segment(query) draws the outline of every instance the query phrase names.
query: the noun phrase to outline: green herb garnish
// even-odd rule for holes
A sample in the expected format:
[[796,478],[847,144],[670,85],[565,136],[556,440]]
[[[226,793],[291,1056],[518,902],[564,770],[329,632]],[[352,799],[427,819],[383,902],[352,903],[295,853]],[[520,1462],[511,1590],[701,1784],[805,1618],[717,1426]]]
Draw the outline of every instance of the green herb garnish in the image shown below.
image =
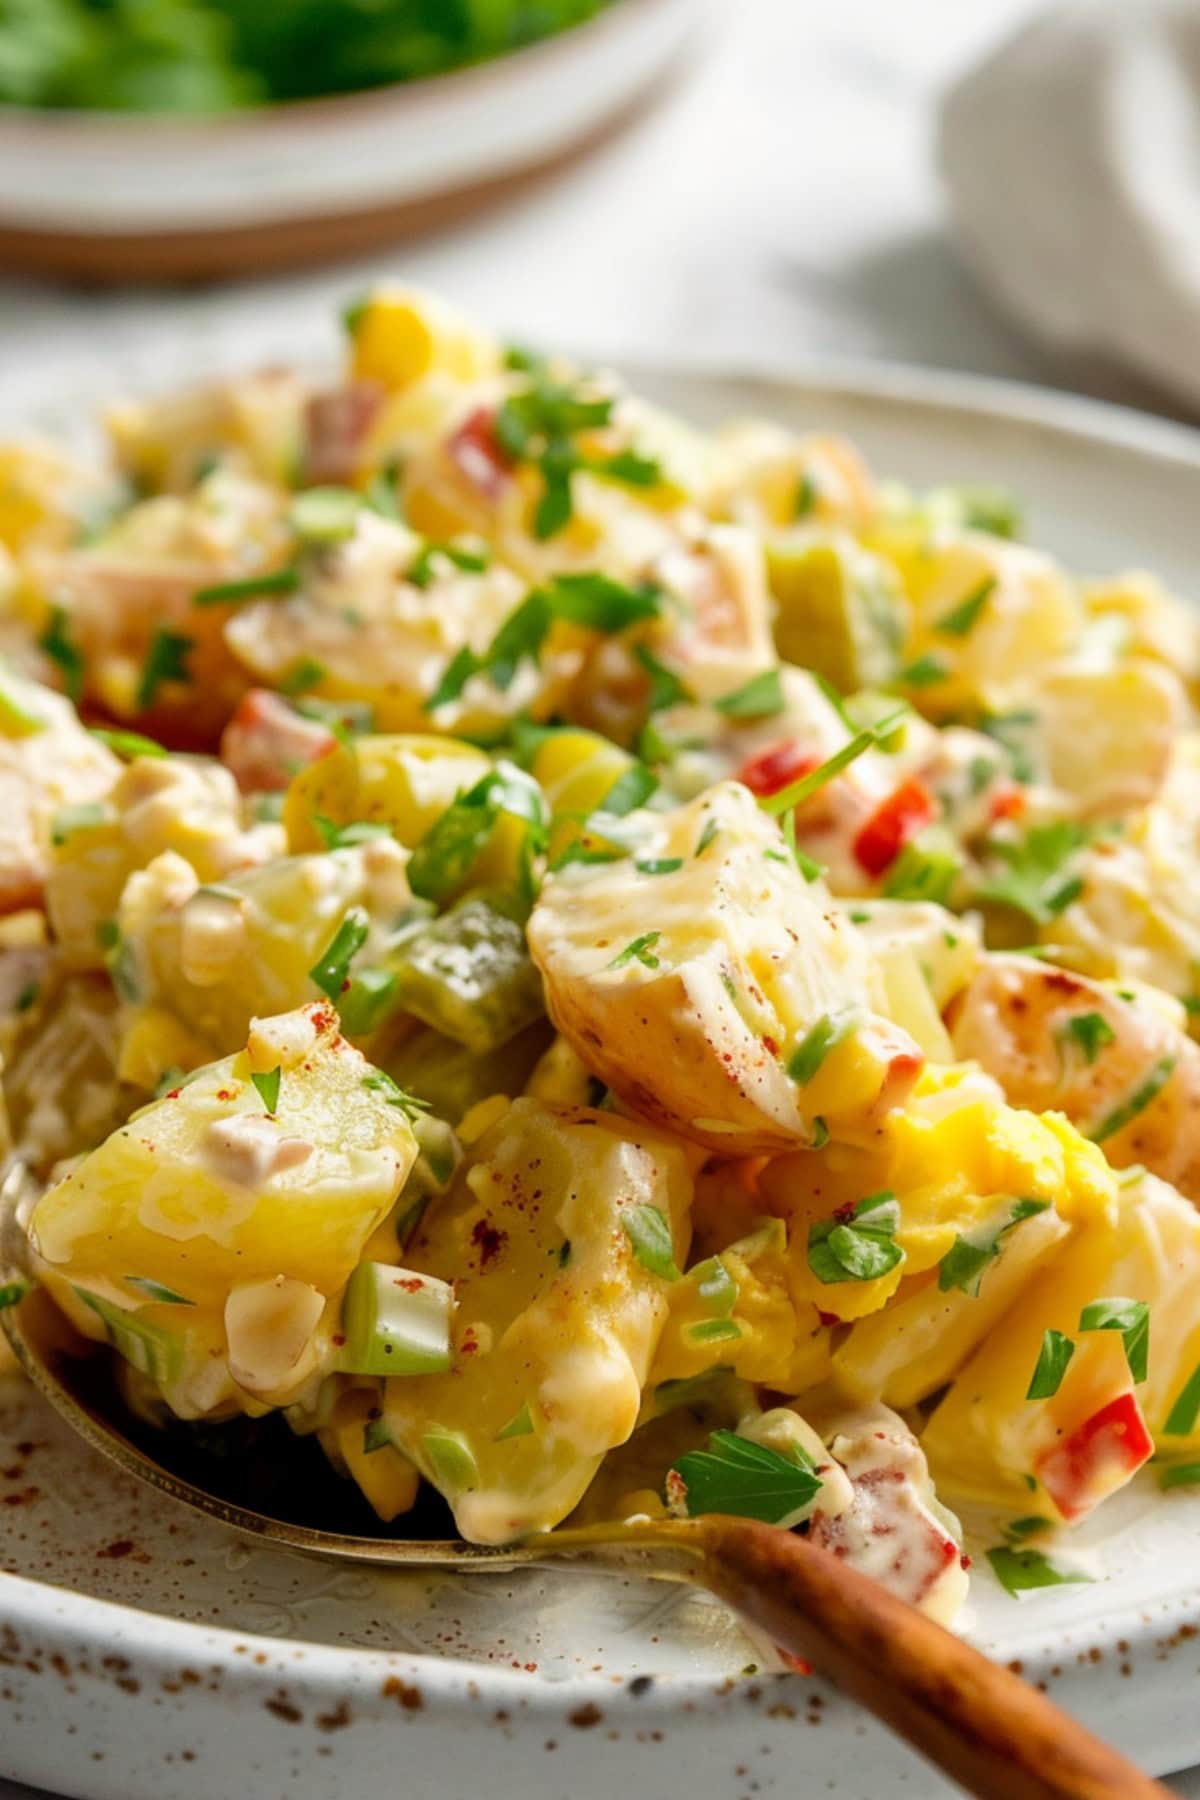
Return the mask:
[[785,706],[780,670],[774,667],[753,677],[740,687],[712,702],[716,709],[727,717],[735,720],[764,718],[779,713]]
[[262,1100],[267,1113],[273,1117],[277,1112],[282,1072],[280,1065],[265,1073],[252,1072],[251,1081]]
[[141,672],[136,695],[138,710],[148,710],[156,697],[160,686],[169,682],[189,683],[192,678],[188,665],[188,654],[194,646],[194,640],[189,637],[158,627],[151,641]]
[[1125,1101],[1119,1104],[1103,1117],[1097,1125],[1085,1134],[1095,1143],[1099,1144],[1120,1132],[1155,1100],[1173,1074],[1177,1060],[1172,1054],[1159,1059],[1144,1080]]
[[1008,1593],[1014,1596],[1021,1592],[1066,1584],[1085,1582],[1091,1579],[1083,1574],[1065,1572],[1052,1565],[1042,1553],[1034,1549],[1016,1549],[1009,1546],[1002,1546],[987,1550],[986,1557],[996,1577]]
[[55,606],[51,610],[46,628],[37,641],[39,646],[61,671],[65,693],[74,702],[78,702],[83,692],[85,673],[85,659],[71,638],[67,626],[68,615],[63,607]]
[[1149,1303],[1121,1297],[1106,1297],[1090,1303],[1081,1311],[1078,1330],[1082,1331],[1117,1330],[1121,1332],[1130,1373],[1137,1384],[1147,1379],[1150,1319]]
[[1044,926],[1058,917],[1083,891],[1083,880],[1071,866],[1093,835],[1087,826],[1075,822],[1064,821],[1031,827],[1017,842],[992,841],[989,847],[996,858],[1007,865],[1002,872],[988,877],[975,887],[973,898],[1009,906],[1023,913],[1035,923]]
[[978,1295],[983,1275],[991,1262],[999,1255],[1002,1238],[1020,1222],[1048,1210],[1049,1202],[1025,1198],[1014,1202],[1006,1218],[997,1225],[978,1230],[970,1237],[959,1234],[939,1264],[938,1286],[940,1291],[946,1292],[957,1288],[972,1296]]
[[192,605],[200,607],[242,603],[255,598],[287,595],[297,591],[300,585],[299,571],[293,566],[287,566],[280,569],[239,579],[208,585],[195,590],[192,595]]
[[353,908],[346,914],[323,955],[309,972],[309,978],[335,1004],[347,984],[351,962],[366,940],[369,930],[369,921],[366,913],[360,908]]
[[1165,1434],[1177,1436],[1190,1435],[1200,1414],[1200,1365],[1198,1365],[1173,1403],[1163,1428]]
[[1088,1066],[1094,1064],[1101,1049],[1115,1040],[1115,1031],[1105,1018],[1097,1011],[1071,1017],[1061,1029],[1060,1036],[1073,1042],[1081,1051]]
[[964,637],[972,631],[997,584],[995,576],[988,576],[959,603],[935,622],[934,629],[948,635]]
[[797,1444],[785,1454],[724,1429],[711,1433],[707,1450],[692,1451],[678,1458],[671,1472],[683,1486],[683,1498],[689,1516],[717,1513],[756,1519],[772,1525],[796,1521],[823,1486],[810,1460]]
[[1026,1393],[1026,1400],[1046,1399],[1057,1393],[1075,1350],[1075,1343],[1064,1334],[1048,1327],[1044,1332],[1038,1360]]
[[855,1024],[857,1015],[852,1008],[840,1012],[822,1015],[810,1028],[788,1058],[787,1073],[792,1080],[802,1085],[812,1080],[831,1050],[845,1038]]
[[886,1274],[904,1260],[904,1251],[895,1241],[894,1234],[900,1222],[899,1204],[894,1193],[886,1191],[861,1199],[851,1210],[843,1209],[831,1219],[814,1222],[809,1228],[807,1254],[808,1266],[822,1283],[874,1280]]
[[639,1263],[651,1273],[671,1282],[680,1279],[680,1272],[675,1262],[671,1229],[667,1218],[659,1208],[645,1203],[622,1209],[620,1216],[621,1225]]
[[633,940],[604,967],[611,969],[620,969],[635,961],[647,968],[653,970],[660,967],[660,959],[653,954],[653,946],[657,944],[661,936],[661,931],[653,930],[640,935]]
[[193,1306],[195,1302],[167,1286],[151,1279],[127,1274],[124,1279],[127,1285],[138,1290],[154,1303],[184,1306]]

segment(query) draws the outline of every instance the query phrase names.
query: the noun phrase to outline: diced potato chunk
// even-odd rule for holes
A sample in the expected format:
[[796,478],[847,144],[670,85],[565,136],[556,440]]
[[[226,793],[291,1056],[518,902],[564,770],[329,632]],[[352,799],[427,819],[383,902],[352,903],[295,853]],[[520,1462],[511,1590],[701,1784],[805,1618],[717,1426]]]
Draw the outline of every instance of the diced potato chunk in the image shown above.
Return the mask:
[[[1070,1251],[1031,1283],[997,1329],[958,1373],[930,1421],[923,1440],[939,1482],[949,1490],[980,1499],[1020,1500],[1024,1512],[1047,1510],[1040,1494],[1032,1499],[1024,1479],[1070,1435],[1114,1401],[1131,1394],[1164,1453],[1195,1456],[1200,1436],[1194,1425],[1172,1435],[1164,1430],[1170,1411],[1200,1360],[1200,1331],[1193,1303],[1200,1271],[1200,1216],[1165,1183],[1147,1174],[1123,1187],[1116,1219],[1094,1219],[1075,1237]],[[1120,1330],[1080,1330],[1081,1311],[1094,1301],[1111,1295],[1149,1304],[1148,1377],[1143,1384],[1134,1380]],[[1028,1400],[1026,1396],[1047,1329],[1063,1332],[1077,1347],[1058,1392],[1046,1400]],[[1127,1479],[1138,1463],[1132,1462],[1120,1479]],[[1103,1494],[1080,1497],[1093,1503]]]
[[[133,1004],[168,1011],[218,1051],[243,1039],[251,1016],[290,1009],[318,996],[311,974],[350,912],[360,911],[385,934],[415,909],[405,878],[405,852],[386,837],[321,856],[280,858],[260,868],[237,872],[220,884],[199,885],[189,865],[169,851],[132,877],[125,888],[118,916],[120,938],[111,963],[122,997]],[[364,964],[373,958],[370,942],[360,954]]]
[[74,820],[93,813],[118,776],[121,765],[111,751],[82,728],[72,705],[64,698],[5,669],[0,672],[0,914],[40,903],[48,866],[55,817],[69,807]]
[[686,1152],[644,1126],[585,1109],[558,1109],[522,1098],[475,1144],[450,1193],[433,1204],[404,1254],[408,1266],[455,1282],[454,1367],[447,1375],[388,1380],[381,1421],[390,1439],[446,1495],[464,1538],[499,1543],[556,1525],[578,1501],[607,1450],[627,1439],[638,1419],[641,1393],[667,1312],[670,1283],[663,1262],[649,1268],[635,1250],[640,1228],[656,1227],[677,1264],[686,1255],[691,1184]]
[[[786,1149],[819,1134],[816,1118],[834,1135],[870,1132],[887,1107],[901,1103],[920,1070],[922,1055],[910,1037],[863,1006],[869,976],[866,952],[851,924],[825,908],[784,850],[778,829],[743,787],[726,783],[669,815],[643,815],[647,831],[636,860],[565,870],[545,883],[528,925],[529,946],[543,974],[550,1017],[586,1063],[636,1112],[690,1139],[730,1154]],[[669,867],[652,875],[638,871],[637,860]]]
[[[332,1007],[315,1004],[291,1015],[254,1022],[246,1049],[210,1066],[141,1111],[77,1164],[36,1203],[30,1225],[31,1242],[54,1295],[89,1336],[110,1336],[124,1352],[149,1329],[164,1354],[142,1372],[164,1377],[164,1397],[184,1412],[205,1411],[205,1371],[193,1362],[180,1333],[218,1344],[232,1382],[262,1401],[277,1403],[313,1365],[303,1360],[328,1300],[340,1294],[370,1235],[392,1206],[417,1153],[407,1113],[371,1082],[371,1066],[340,1036]],[[251,1077],[280,1074],[273,1111]]]

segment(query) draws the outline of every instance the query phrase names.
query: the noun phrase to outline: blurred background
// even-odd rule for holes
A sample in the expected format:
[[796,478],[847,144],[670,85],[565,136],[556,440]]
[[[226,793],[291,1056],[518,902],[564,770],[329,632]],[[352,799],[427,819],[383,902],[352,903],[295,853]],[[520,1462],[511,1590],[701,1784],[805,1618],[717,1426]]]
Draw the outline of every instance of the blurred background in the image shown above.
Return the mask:
[[[1162,16],[1200,9],[1145,0],[1048,8],[1034,0],[842,0],[827,9],[781,0],[0,0],[0,407],[10,412],[66,367],[119,375],[152,353],[167,372],[304,352],[328,340],[343,299],[388,274],[430,285],[526,339],[631,361],[653,358],[781,367],[815,354],[879,357],[1032,380],[1186,413],[1195,400],[1101,322],[1055,317],[1054,292],[1103,288],[1096,259],[1113,233],[1101,217],[1097,251],[1084,240],[1081,193],[1098,206],[1107,146],[1074,141],[1097,112],[1083,80],[1064,98],[1063,68],[1092,73],[1122,110],[1121,82],[1150,45],[1160,61],[1175,52]],[[1099,35],[1100,49],[1063,51],[1063,31]],[[1055,119],[1056,142],[1037,140],[1038,109]],[[1033,20],[1033,48],[1009,42]],[[1037,141],[1036,171],[1021,151]]]

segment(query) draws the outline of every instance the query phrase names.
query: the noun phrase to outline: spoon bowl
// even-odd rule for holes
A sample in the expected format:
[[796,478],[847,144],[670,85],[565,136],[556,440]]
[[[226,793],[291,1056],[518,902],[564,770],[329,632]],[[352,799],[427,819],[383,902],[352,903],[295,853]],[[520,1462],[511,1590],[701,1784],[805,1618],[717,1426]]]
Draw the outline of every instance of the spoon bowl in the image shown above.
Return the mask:
[[[748,1518],[644,1519],[562,1528],[507,1546],[478,1546],[456,1539],[368,1536],[321,1528],[256,1511],[195,1482],[141,1446],[112,1384],[90,1380],[104,1354],[75,1331],[44,1290],[35,1286],[0,1314],[5,1335],[32,1384],[79,1437],[128,1476],[260,1543],[342,1564],[484,1573],[569,1562],[616,1574],[686,1582],[708,1590],[777,1643],[793,1663],[827,1675],[963,1787],[984,1800],[1167,1800],[1166,1791],[1019,1679],[874,1581],[807,1538]],[[23,1173],[12,1169],[0,1187],[0,1278],[29,1279],[29,1253],[22,1223],[30,1187]]]

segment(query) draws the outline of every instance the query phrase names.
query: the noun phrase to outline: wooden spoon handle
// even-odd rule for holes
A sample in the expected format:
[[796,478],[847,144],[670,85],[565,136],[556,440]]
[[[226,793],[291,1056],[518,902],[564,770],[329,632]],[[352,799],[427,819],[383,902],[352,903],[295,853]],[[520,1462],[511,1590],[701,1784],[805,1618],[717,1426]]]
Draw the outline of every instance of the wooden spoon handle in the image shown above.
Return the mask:
[[746,1520],[706,1519],[704,1581],[714,1594],[766,1631],[783,1649],[812,1663],[969,1792],[986,1800],[1170,1800],[1167,1791],[1013,1674],[837,1558],[794,1534]]

